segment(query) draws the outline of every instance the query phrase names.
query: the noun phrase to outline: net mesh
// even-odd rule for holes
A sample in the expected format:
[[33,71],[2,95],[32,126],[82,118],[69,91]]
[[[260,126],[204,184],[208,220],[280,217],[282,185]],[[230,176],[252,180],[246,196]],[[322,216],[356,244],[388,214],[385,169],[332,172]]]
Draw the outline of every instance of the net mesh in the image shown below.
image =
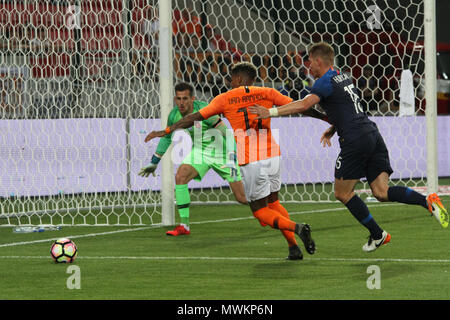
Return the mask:
[[[160,129],[159,84],[159,42],[169,40],[159,38],[158,1],[131,0],[53,1],[22,1],[0,1],[1,54],[0,59],[0,111],[1,143],[0,224],[149,224],[161,222],[160,205],[161,172],[159,167],[156,178],[143,179],[136,174],[149,161],[158,143],[143,144],[143,140],[150,130]],[[426,183],[426,123],[424,117],[423,2],[418,0],[360,1],[301,1],[237,0],[187,1],[172,1],[173,57],[174,83],[189,82],[196,88],[196,99],[207,101],[230,88],[229,67],[237,61],[251,61],[258,69],[257,85],[273,87],[295,99],[302,97],[315,80],[308,73],[306,49],[312,42],[323,41],[331,43],[336,51],[336,67],[342,72],[350,74],[361,92],[363,107],[376,122],[386,139],[394,171],[391,182],[417,187]],[[334,166],[338,151],[336,139],[332,148],[322,149],[318,140],[327,126],[317,120],[293,116],[272,120],[273,128],[277,133],[283,158],[281,200],[287,202],[316,201],[336,201],[333,194]],[[192,181],[190,185],[192,203],[227,203],[235,200],[226,183],[212,169],[201,182]],[[404,68],[412,71],[414,91],[412,117],[400,117],[400,77]],[[357,187],[363,195],[371,195],[365,182]]]

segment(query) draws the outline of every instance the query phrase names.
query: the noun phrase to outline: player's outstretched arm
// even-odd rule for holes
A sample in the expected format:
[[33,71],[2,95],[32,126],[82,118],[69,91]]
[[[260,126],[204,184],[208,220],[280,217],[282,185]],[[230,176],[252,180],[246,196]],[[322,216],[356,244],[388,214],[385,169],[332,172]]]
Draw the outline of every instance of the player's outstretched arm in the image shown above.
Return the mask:
[[250,112],[258,115],[257,119],[263,119],[271,117],[282,116],[298,113],[304,113],[309,109],[316,104],[320,102],[320,98],[314,94],[308,94],[304,99],[296,101],[290,103],[277,108],[268,109],[257,105],[248,107]]
[[174,124],[168,127],[164,130],[158,131],[153,131],[148,134],[144,141],[147,142],[153,139],[158,137],[162,137],[178,129],[185,129],[190,127],[193,126],[195,121],[200,121],[204,120],[203,116],[198,112],[196,112],[188,115],[180,120]]

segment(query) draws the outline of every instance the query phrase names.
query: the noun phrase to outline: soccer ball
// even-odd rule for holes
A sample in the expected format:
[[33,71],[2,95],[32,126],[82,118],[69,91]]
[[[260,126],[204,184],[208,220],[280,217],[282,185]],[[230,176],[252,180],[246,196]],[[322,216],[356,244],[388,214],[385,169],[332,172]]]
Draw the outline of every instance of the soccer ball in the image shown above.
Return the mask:
[[72,263],[76,257],[78,252],[77,247],[73,241],[67,238],[62,238],[57,240],[52,244],[50,252],[53,260],[57,263]]

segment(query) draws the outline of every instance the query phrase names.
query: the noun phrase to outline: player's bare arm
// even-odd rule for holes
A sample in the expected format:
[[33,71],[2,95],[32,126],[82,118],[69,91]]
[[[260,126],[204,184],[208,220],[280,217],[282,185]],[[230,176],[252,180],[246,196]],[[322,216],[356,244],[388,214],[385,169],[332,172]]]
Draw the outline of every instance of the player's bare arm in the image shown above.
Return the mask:
[[336,130],[335,126],[333,125],[327,129],[322,135],[320,141],[323,146],[324,147],[328,146],[331,147],[331,139],[334,134],[335,134]]
[[200,121],[204,120],[203,116],[198,112],[187,115],[180,120],[171,126],[166,128],[165,130],[157,131],[153,131],[149,133],[146,137],[144,141],[147,142],[153,139],[158,137],[162,137],[178,129],[185,129],[190,127],[193,126],[194,122],[196,121]]
[[276,108],[268,109],[258,105],[250,106],[249,109],[250,112],[258,115],[257,119],[263,119],[271,117],[282,116],[298,113],[304,113],[316,104],[320,102],[320,98],[314,94],[308,94],[304,99],[292,102],[283,106]]

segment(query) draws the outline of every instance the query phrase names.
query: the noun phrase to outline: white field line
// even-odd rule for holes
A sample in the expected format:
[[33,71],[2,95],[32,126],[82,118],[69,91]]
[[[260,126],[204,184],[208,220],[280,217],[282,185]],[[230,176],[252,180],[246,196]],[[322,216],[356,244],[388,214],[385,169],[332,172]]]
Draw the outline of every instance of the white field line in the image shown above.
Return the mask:
[[[183,257],[158,257],[140,256],[136,257],[130,256],[80,256],[76,259],[89,260],[145,260],[149,261],[174,260],[188,260],[233,261],[286,261],[285,258],[250,257],[195,257],[191,256]],[[304,261],[329,261],[352,262],[396,262],[419,263],[450,263],[450,259],[406,259],[384,258],[315,258],[305,257]],[[51,260],[50,256],[0,256],[0,259],[19,259],[23,260],[30,259],[42,259]]]
[[148,229],[155,228],[154,226],[148,226],[150,227],[145,227],[133,228],[118,230],[106,232],[94,233],[86,234],[82,235],[64,236],[60,236],[52,238],[35,240],[31,241],[14,242],[12,243],[0,244],[0,248],[3,247],[19,246],[22,245],[33,244],[46,242],[53,241],[60,238],[69,238],[71,239],[89,237],[93,237],[112,234],[116,234],[125,232],[136,231],[144,230]]
[[[80,256],[76,259],[97,260],[184,260],[210,260],[233,261],[285,261],[284,258],[245,257],[149,257],[141,256],[137,257],[127,256]],[[431,263],[450,263],[450,259],[413,259],[375,258],[371,259],[367,258],[311,258],[305,257],[304,260],[309,261],[331,261],[354,262],[388,262]],[[114,234],[158,228],[164,227],[160,224],[146,227],[131,228],[106,232],[85,234],[84,235],[64,236],[73,239],[77,238],[92,237]],[[53,238],[1,244],[0,247],[7,247],[39,243],[52,241],[62,236]],[[246,217],[203,221],[199,222],[193,222],[190,224],[200,224],[226,222],[254,219],[253,215]],[[333,208],[295,212],[291,212],[290,215],[299,215],[303,214],[347,210],[346,206],[345,207]],[[0,256],[0,259],[51,259],[47,256]],[[403,204],[376,204],[368,207],[398,206]]]
[[[97,233],[92,233],[81,235],[59,236],[52,238],[42,239],[29,241],[25,241],[2,244],[0,244],[0,248],[4,247],[8,247],[41,243],[50,242],[55,240],[59,238],[66,238],[75,239],[89,237],[94,237],[114,234],[144,230],[165,227],[160,224],[156,224],[151,226],[145,227],[130,228],[119,230],[110,231]],[[199,224],[229,222],[244,220],[256,219],[252,216],[246,216],[248,217],[231,218],[227,219],[209,220],[197,222],[191,222],[190,225]],[[334,211],[340,211],[349,210],[345,207],[341,207],[337,208],[331,208],[315,210],[304,211],[296,212],[290,212],[289,215],[298,215],[312,213],[320,213]],[[401,205],[403,204],[376,204],[374,205],[370,205],[369,208],[387,206],[392,206]]]

